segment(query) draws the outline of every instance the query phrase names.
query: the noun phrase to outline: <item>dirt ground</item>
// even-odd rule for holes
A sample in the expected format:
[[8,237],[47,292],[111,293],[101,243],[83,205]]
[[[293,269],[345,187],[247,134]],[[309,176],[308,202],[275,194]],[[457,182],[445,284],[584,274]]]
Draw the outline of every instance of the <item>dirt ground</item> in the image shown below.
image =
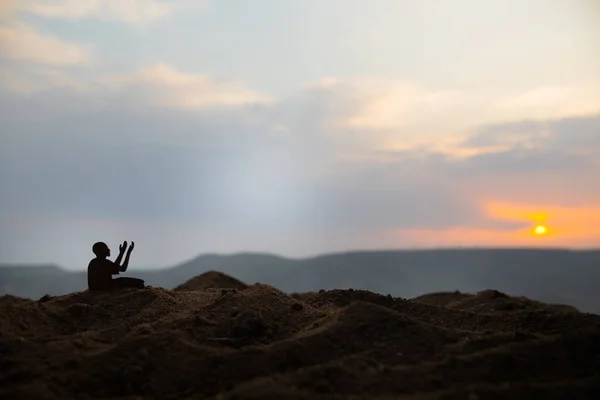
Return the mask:
[[248,286],[226,275],[208,272],[172,291],[160,288],[130,289],[108,293],[79,292],[57,297],[46,296],[36,301],[9,296],[0,297],[0,398],[13,399],[377,399],[600,399],[600,316],[580,313],[572,307],[546,304],[523,298],[515,298],[493,290],[473,294],[457,293],[434,293],[410,300],[358,290],[336,290],[288,295],[272,287],[259,284]]

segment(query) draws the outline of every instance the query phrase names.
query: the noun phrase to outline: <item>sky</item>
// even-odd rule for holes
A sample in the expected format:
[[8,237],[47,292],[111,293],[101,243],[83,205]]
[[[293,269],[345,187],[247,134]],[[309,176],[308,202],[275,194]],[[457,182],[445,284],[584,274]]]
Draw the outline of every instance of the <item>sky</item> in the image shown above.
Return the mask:
[[459,247],[600,247],[600,4],[594,0],[452,0],[218,0],[0,0],[0,263],[54,263],[73,270],[86,268],[94,241],[106,241],[116,254],[121,240],[136,241],[131,268],[172,266],[202,253],[268,252],[296,258],[346,250]]

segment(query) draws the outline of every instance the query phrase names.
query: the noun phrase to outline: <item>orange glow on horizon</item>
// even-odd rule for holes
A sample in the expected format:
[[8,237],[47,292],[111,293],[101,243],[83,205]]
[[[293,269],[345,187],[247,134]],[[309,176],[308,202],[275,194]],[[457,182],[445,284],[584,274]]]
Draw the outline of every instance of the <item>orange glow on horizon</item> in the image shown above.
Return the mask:
[[542,205],[519,204],[493,202],[486,204],[485,212],[493,220],[512,222],[521,222],[526,225],[534,224],[533,228],[526,229],[523,236],[532,236],[541,237],[551,236],[556,239],[568,242],[583,240],[600,239],[600,206],[590,207],[574,207]]
[[475,246],[498,247],[515,246],[587,248],[600,246],[600,205],[589,207],[573,207],[525,204],[501,202],[484,203],[483,209],[488,221],[494,221],[516,223],[516,227],[494,228],[488,228],[479,226],[459,226],[443,229],[398,229],[393,232],[394,243],[405,243],[412,247],[466,247]]

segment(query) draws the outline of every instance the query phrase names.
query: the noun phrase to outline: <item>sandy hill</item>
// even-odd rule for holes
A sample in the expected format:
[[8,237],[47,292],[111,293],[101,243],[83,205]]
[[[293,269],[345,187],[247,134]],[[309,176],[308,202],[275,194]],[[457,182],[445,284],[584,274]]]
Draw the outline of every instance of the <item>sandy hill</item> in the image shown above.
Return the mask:
[[247,285],[239,280],[220,272],[214,271],[208,271],[189,280],[175,288],[176,291],[196,291],[211,288],[218,288],[243,289],[247,288]]
[[509,296],[496,290],[485,290],[474,294],[462,293],[457,291],[453,292],[441,292],[428,294],[416,297],[415,300],[428,304],[440,306],[446,308],[477,312],[513,312],[518,310],[529,311],[541,311],[550,312],[554,311],[573,312],[580,312],[574,307],[569,305],[557,304],[547,304],[522,297]]
[[377,399],[532,399],[600,399],[600,316],[489,291],[473,294],[434,294],[411,300],[359,290],[326,290],[288,295],[268,285],[258,284],[236,288],[201,288],[205,284],[241,282],[219,274],[205,274],[191,290],[168,290],[160,288],[132,289],[109,293],[79,292],[57,297],[46,296],[36,301],[12,296],[0,297],[0,398],[13,399],[329,399],[364,398]]

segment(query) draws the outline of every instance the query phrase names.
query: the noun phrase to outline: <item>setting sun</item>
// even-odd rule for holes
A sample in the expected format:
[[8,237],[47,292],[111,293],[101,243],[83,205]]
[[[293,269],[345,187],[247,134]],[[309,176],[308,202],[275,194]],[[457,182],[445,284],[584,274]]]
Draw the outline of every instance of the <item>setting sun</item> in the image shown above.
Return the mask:
[[540,236],[546,235],[548,232],[548,228],[544,225],[537,225],[534,229],[533,231],[535,235]]

